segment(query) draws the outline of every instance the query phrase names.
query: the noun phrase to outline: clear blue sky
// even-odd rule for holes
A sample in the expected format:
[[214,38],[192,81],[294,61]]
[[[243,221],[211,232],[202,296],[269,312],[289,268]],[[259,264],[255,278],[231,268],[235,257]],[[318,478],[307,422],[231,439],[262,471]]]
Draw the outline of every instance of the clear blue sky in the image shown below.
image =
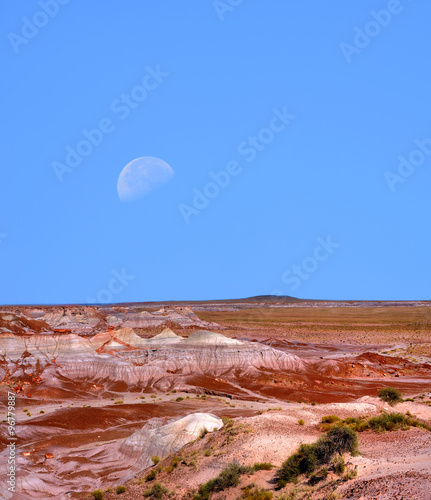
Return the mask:
[[[431,157],[431,71],[429,65],[431,3],[406,0],[346,2],[264,0],[224,1],[183,0],[72,1],[1,1],[0,12],[2,123],[0,222],[0,303],[77,303],[93,300],[132,301],[235,298],[275,292],[306,298],[329,299],[430,299],[431,265],[430,207]],[[162,158],[176,173],[170,182],[135,202],[123,203],[117,195],[117,177],[130,160],[144,156]],[[81,130],[94,130],[105,119],[103,139],[79,165],[57,177],[52,163],[65,163],[67,146],[73,149],[85,138]],[[228,171],[228,164],[236,169],[227,186],[215,189],[209,172]],[[194,192],[205,189],[213,196],[202,210],[193,205]],[[120,109],[120,100],[132,94],[142,99]],[[397,173],[401,155],[415,163]],[[275,113],[290,115],[285,125]],[[183,217],[185,204],[195,210]],[[143,80],[151,90],[142,91]]]

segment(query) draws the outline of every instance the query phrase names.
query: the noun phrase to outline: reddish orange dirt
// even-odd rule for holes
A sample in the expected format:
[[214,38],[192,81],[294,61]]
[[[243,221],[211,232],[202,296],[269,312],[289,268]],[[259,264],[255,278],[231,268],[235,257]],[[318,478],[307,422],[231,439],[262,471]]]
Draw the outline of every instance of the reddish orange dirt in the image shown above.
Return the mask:
[[[428,417],[431,383],[431,304],[427,302],[413,303],[338,303],[259,298],[240,301],[222,301],[174,304],[125,304],[114,306],[0,307],[0,340],[3,344],[0,360],[1,388],[0,407],[3,415],[0,436],[1,459],[6,457],[8,440],[7,417],[7,390],[16,393],[16,427],[20,469],[18,480],[21,498],[63,498],[90,498],[90,492],[99,487],[105,489],[126,481],[131,462],[119,452],[122,443],[154,418],[162,422],[199,412],[238,419],[258,429],[260,447],[255,460],[280,459],[273,449],[278,444],[265,445],[265,432],[272,433],[267,411],[281,412],[286,421],[279,429],[287,429],[286,424],[299,433],[298,418],[306,422],[302,431],[305,442],[319,436],[318,422],[322,415],[339,412],[346,416],[359,411],[371,414],[392,409],[375,398],[379,389],[388,385],[399,389],[405,398],[413,398],[410,411],[416,411],[425,422]],[[416,448],[407,446],[410,434],[389,433],[384,436],[361,434],[360,444],[375,469],[367,463],[367,473],[338,489],[340,498],[382,498],[399,498],[410,488],[412,495],[404,498],[423,498],[430,485],[429,475],[418,467],[404,468],[404,481],[400,480],[400,467],[378,474],[379,453],[404,444],[404,464],[429,439],[426,431],[420,431],[415,438]],[[232,442],[217,459],[211,457],[202,462],[201,472],[186,468],[183,472],[195,486],[181,489],[175,498],[184,499],[199,482],[210,478],[226,464],[227,457],[250,459],[250,452],[244,449],[242,455],[235,455]],[[235,344],[188,344],[184,341],[198,330],[210,330],[243,342],[237,350]],[[178,341],[155,343],[150,339],[168,328],[180,337]],[[127,482],[128,491],[122,498],[142,498],[143,487]],[[283,449],[287,458],[299,442],[293,436]],[[262,487],[274,488],[269,478],[262,471]],[[172,476],[164,475],[165,483],[173,490]],[[235,491],[224,498],[237,498],[242,491]],[[236,449],[247,448],[245,439]],[[311,498],[323,498],[313,491]]]

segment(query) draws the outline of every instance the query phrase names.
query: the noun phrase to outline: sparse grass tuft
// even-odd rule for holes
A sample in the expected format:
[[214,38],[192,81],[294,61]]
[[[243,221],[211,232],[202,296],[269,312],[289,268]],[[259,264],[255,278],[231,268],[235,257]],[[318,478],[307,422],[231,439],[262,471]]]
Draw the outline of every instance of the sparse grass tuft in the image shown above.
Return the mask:
[[126,487],[123,485],[116,487],[116,492],[118,495],[126,492]]
[[209,432],[207,428],[205,427],[204,427],[200,430],[199,437],[201,439],[203,439],[208,433]]
[[253,471],[266,470],[270,470],[275,466],[269,462],[256,462],[252,467]]
[[238,499],[245,500],[271,500],[273,497],[273,493],[270,491],[251,485],[243,488],[243,494]]
[[298,421],[298,425],[303,426],[305,423],[303,419],[299,419]]

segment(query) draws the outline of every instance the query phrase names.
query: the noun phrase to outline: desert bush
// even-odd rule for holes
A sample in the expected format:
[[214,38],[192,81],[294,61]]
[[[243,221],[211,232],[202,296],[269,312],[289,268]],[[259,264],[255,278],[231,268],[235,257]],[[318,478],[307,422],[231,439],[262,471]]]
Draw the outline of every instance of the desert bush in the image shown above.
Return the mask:
[[124,404],[124,401],[122,400],[117,400],[119,401],[115,401],[114,404]]
[[180,402],[184,400],[185,399],[181,397],[177,397],[175,400],[176,402]]
[[333,423],[341,421],[341,420],[338,416],[334,415],[326,415],[321,418],[321,422],[324,423]]
[[103,491],[102,489],[98,489],[94,491],[93,491],[92,495],[95,500],[103,500]]
[[163,499],[163,497],[169,494],[169,491],[163,486],[159,483],[155,483],[153,487],[150,489],[145,491],[144,493],[144,497],[148,498],[149,497],[156,499],[154,500],[159,500]]
[[180,457],[176,456],[174,456],[171,460],[171,461],[170,465],[175,468],[177,467],[181,460]]
[[378,393],[379,398],[393,406],[397,403],[403,401],[402,396],[400,391],[394,388],[389,387],[385,387],[381,389],[380,389]]
[[320,437],[314,444],[302,444],[297,451],[284,462],[277,473],[277,484],[279,488],[283,487],[288,482],[296,481],[301,474],[310,474],[314,472],[318,465],[328,464],[337,453],[341,454],[345,452],[356,453],[358,445],[357,433],[346,425],[339,425],[330,429],[325,436]]
[[345,425],[341,425],[332,428],[327,434],[327,438],[331,441],[333,452],[341,454],[345,452],[349,452],[353,454],[356,454],[358,450],[358,439],[357,435],[355,431],[349,427]]
[[299,419],[298,421],[298,425],[303,426],[305,423],[303,419]]
[[207,457],[211,455],[211,451],[212,450],[209,449],[205,450],[204,455],[205,456]]
[[259,463],[255,463],[252,467],[253,471],[266,470],[270,470],[274,467],[271,463],[267,462],[257,462]]
[[148,482],[154,480],[156,478],[157,474],[156,470],[154,469],[153,469],[145,476],[144,480]]
[[155,394],[151,394],[151,396],[150,397],[154,399],[157,397]]
[[116,487],[116,492],[117,494],[121,494],[126,492],[126,487],[123,485]]
[[408,429],[415,421],[404,415],[400,413],[385,413],[373,417],[368,420],[368,427],[376,432],[380,432],[396,430],[401,428]]
[[208,430],[206,427],[204,427],[200,430],[199,437],[201,439],[203,439],[209,431]]
[[154,454],[151,458],[152,461],[154,465],[157,465],[160,461],[160,457],[159,457],[155,455]]

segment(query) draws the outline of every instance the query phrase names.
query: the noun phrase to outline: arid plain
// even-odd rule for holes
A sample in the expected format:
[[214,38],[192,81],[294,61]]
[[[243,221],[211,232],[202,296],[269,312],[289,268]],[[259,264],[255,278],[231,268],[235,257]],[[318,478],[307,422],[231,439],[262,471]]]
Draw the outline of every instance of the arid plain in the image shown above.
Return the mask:
[[[305,301],[289,298],[265,296],[241,300],[173,303],[145,303],[93,306],[5,306],[0,308],[1,462],[8,462],[8,390],[16,394],[17,484],[15,496],[2,484],[3,498],[161,498],[270,499],[400,498],[427,499],[431,486],[431,302],[355,302]],[[278,473],[283,462],[303,444],[314,443],[335,425],[349,426],[357,432],[359,453],[344,453],[342,472],[331,462],[281,485]],[[236,482],[227,488],[215,487],[208,493],[199,487],[224,472],[231,464],[242,469]],[[403,400],[391,405],[377,396],[380,389],[388,386],[401,391]],[[403,414],[404,421],[383,427],[368,423],[374,417]]]

